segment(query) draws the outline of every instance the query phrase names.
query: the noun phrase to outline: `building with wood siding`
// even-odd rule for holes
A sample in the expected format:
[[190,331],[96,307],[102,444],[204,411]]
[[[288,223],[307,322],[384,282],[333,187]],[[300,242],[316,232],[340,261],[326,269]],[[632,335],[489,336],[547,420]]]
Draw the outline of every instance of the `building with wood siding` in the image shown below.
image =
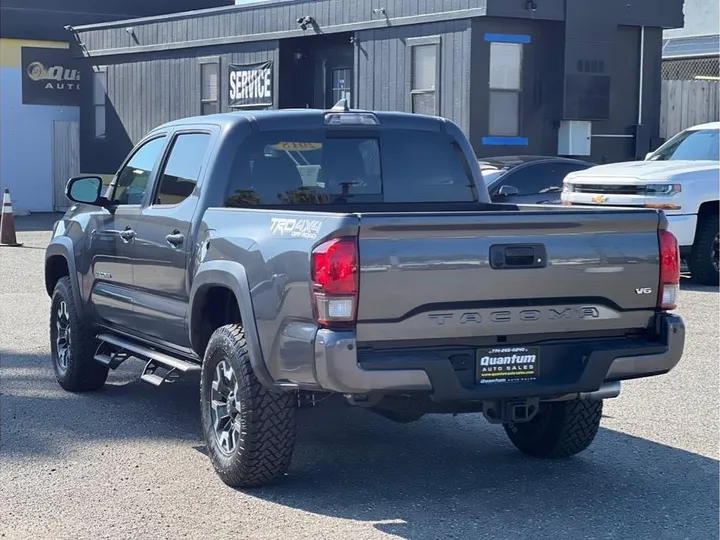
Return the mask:
[[73,38],[64,25],[104,22],[132,17],[154,15],[203,7],[213,7],[232,4],[232,0],[82,0],[0,0],[0,192],[6,188],[11,189],[15,213],[44,212],[63,208],[67,203],[63,189],[69,175],[80,173],[78,131],[81,82],[78,67],[69,50],[68,40]]
[[617,3],[588,0],[272,0],[251,4],[77,27],[73,29],[72,49],[96,84],[82,86],[81,161],[83,172],[112,174],[136,141],[154,126],[179,117],[239,109],[311,107],[328,108],[340,97],[347,97],[355,108],[405,111],[441,115],[454,121],[465,131],[479,157],[502,154],[551,154],[587,156],[599,162],[642,157],[653,146],[659,127],[662,31],[683,25],[682,0],[626,0]]

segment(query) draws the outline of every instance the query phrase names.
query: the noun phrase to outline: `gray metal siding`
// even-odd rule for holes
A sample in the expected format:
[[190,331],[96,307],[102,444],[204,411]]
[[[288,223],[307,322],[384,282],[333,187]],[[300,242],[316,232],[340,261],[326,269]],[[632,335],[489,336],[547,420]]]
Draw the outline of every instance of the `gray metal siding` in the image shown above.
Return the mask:
[[[439,19],[456,16],[467,17],[462,11],[470,9],[485,10],[487,0],[390,0],[381,3],[376,0],[307,0],[232,7],[201,11],[188,15],[179,15],[78,28],[78,36],[91,55],[93,51],[120,50],[141,47],[149,47],[166,44],[175,48],[184,42],[188,47],[192,41],[224,38],[229,39],[249,39],[253,36],[260,40],[317,34],[311,27],[303,32],[298,26],[297,19],[306,15],[312,15],[322,33],[360,30],[368,24],[376,24],[384,27],[391,25],[394,20],[405,18],[404,24],[412,23],[411,18],[421,16]],[[387,17],[373,13],[373,9],[385,7]],[[134,38],[125,31],[130,25],[134,30]],[[263,35],[283,32],[287,35]],[[357,26],[343,28],[343,24]]]
[[[590,29],[580,36],[589,38],[568,42],[563,24],[559,22],[484,17],[474,20],[472,26],[472,54],[470,130],[470,140],[478,156],[485,157],[494,155],[520,153],[555,155],[557,151],[557,123],[563,119],[563,74],[573,69],[578,59],[601,57],[605,64],[604,71],[611,79],[610,102],[611,118],[603,121],[593,121],[591,159],[600,162],[634,158],[636,141],[634,135],[638,112],[640,29],[636,27],[612,25],[606,21],[606,31],[598,42],[591,41]],[[496,33],[528,34],[532,39],[523,52],[523,86],[520,136],[528,137],[528,145],[519,147],[483,145],[482,138],[488,135],[489,101],[488,83],[489,69],[489,44],[483,40],[485,32]],[[647,145],[649,138],[657,137],[659,130],[661,29],[650,28],[645,31],[645,48],[642,132],[640,145]],[[566,53],[572,56],[569,62],[565,61]]]
[[241,50],[217,49],[190,57],[180,57],[176,55],[128,57],[122,57],[125,63],[107,64],[107,134],[105,139],[94,139],[94,120],[92,102],[92,85],[83,86],[83,104],[88,106],[81,107],[81,138],[82,142],[81,167],[83,171],[107,174],[114,173],[120,162],[134,145],[151,129],[171,120],[200,114],[200,58],[207,56],[220,57],[219,82],[220,111],[228,111],[227,70],[230,63],[250,63],[266,60],[274,61],[274,84],[277,88],[278,66],[277,41],[246,44]]
[[[535,21],[550,20],[558,21],[567,20],[567,8],[573,8],[575,2],[569,3],[565,0],[538,0],[534,11],[525,0],[390,0],[383,2],[377,0],[279,0],[262,4],[236,6],[127,21],[90,25],[77,28],[77,36],[90,54],[114,54],[131,50],[150,51],[166,48],[188,48],[195,42],[204,46],[352,31],[445,21],[480,16],[515,18]],[[623,25],[641,25],[668,28],[683,26],[682,0],[627,0],[621,3],[600,3],[604,19]],[[312,15],[318,26],[304,31],[298,27],[297,18]],[[125,31],[130,25],[134,30],[134,37]],[[385,14],[372,12],[379,8],[385,9]]]
[[360,108],[383,110],[411,111],[411,96],[410,49],[406,41],[409,37],[440,36],[440,77],[438,81],[440,102],[439,114],[457,123],[467,135],[469,130],[471,48],[471,20],[458,20],[412,26],[357,32],[357,103]]
[[0,37],[7,38],[68,41],[71,35],[63,27],[68,24],[75,26],[114,21],[136,17],[142,17],[233,5],[231,0],[75,0],[10,0],[2,0],[0,7]]
[[[605,21],[610,20],[616,25],[641,25],[671,28],[670,27],[683,27],[683,0],[625,0],[621,2],[596,1],[586,4],[573,0],[535,0],[536,10],[528,9],[529,5],[525,0],[487,0],[487,16],[525,19],[537,21],[542,20],[551,20],[558,21],[567,20],[567,11],[581,6],[589,22]],[[592,11],[596,10],[600,11],[600,18]]]
[[[473,20],[472,26],[472,65],[471,82],[470,141],[478,156],[484,157],[506,154],[537,154],[554,155],[557,150],[557,132],[553,124],[562,118],[564,29],[561,21],[534,21],[486,17]],[[483,145],[483,138],[494,135],[489,132],[489,103],[490,43],[485,40],[485,33],[521,34],[529,36],[532,41],[523,47],[522,82],[519,136],[528,138],[528,146]]]

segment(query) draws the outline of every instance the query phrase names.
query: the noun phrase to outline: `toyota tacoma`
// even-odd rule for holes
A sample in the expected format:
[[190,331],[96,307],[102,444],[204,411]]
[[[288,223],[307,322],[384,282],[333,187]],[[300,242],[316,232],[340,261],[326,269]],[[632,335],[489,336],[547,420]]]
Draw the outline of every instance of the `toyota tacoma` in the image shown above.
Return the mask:
[[155,128],[134,147],[106,189],[99,177],[81,176],[69,180],[65,194],[74,203],[56,225],[46,253],[45,276],[50,302],[51,357],[59,385],[69,392],[100,390],[111,371],[130,358],[145,362],[141,379],[156,386],[199,371],[201,422],[208,452],[217,473],[228,486],[253,487],[277,480],[287,473],[294,450],[297,406],[328,395],[402,423],[433,413],[477,413],[503,427],[512,443],[524,454],[542,458],[564,458],[585,450],[597,435],[604,400],[619,395],[621,380],[667,374],[681,360],[685,336],[683,320],[674,312],[679,286],[679,249],[662,210],[491,204],[475,155],[458,125],[441,118],[401,113],[350,110],[343,102],[328,110],[284,110],[229,113],[182,119]]

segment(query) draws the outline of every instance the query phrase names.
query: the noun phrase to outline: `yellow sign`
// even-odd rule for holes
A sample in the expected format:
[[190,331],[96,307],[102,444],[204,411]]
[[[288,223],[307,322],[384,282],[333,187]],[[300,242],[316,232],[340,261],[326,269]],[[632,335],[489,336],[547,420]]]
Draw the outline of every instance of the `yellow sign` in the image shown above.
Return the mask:
[[322,143],[310,142],[279,142],[271,146],[273,149],[283,151],[312,151],[322,149]]
[[597,195],[593,197],[592,198],[592,202],[597,203],[603,203],[607,201],[608,199],[608,197],[603,195]]

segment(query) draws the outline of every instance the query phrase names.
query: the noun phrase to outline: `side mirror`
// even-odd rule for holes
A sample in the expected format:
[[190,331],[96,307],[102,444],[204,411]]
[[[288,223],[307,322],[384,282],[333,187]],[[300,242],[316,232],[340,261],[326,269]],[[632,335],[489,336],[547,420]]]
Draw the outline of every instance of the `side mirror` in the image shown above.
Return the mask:
[[70,179],[66,187],[65,194],[68,199],[76,203],[100,206],[104,206],[104,198],[100,197],[103,184],[101,178],[96,176],[77,176]]
[[652,151],[650,152],[648,152],[645,156],[644,160],[648,160],[653,153]]
[[498,195],[504,197],[514,196],[519,194],[519,190],[515,187],[511,185],[502,185],[498,191]]

